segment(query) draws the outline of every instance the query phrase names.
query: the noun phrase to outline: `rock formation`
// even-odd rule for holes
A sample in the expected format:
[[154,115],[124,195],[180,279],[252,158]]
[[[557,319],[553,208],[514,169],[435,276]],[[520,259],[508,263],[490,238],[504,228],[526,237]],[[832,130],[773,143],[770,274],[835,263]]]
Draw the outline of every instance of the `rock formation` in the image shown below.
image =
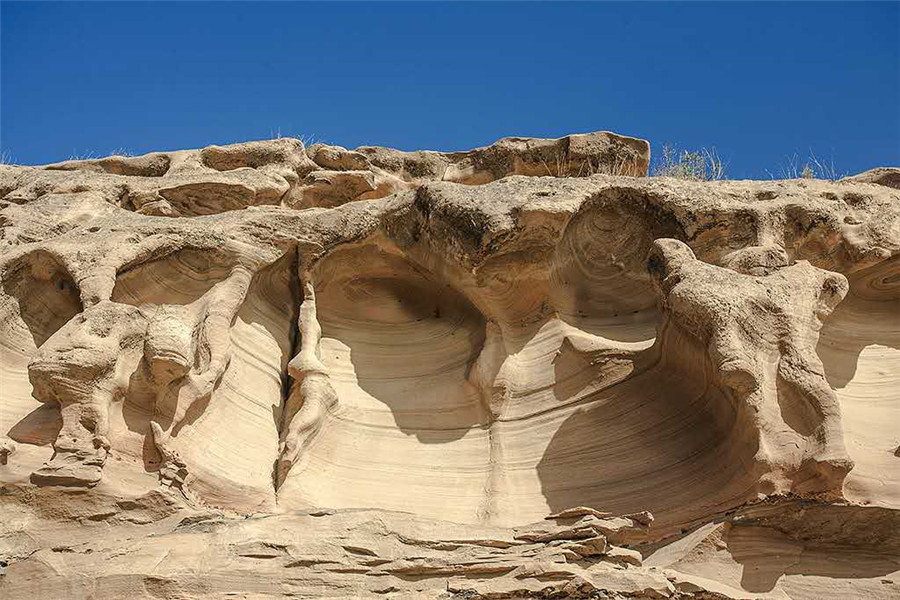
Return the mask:
[[649,144],[603,131],[553,140],[510,138],[465,153],[407,152],[375,147],[344,148],[285,139],[30,167],[0,166],[0,593],[5,598],[900,598],[900,194],[891,168],[833,182],[812,180],[696,182],[648,177]]

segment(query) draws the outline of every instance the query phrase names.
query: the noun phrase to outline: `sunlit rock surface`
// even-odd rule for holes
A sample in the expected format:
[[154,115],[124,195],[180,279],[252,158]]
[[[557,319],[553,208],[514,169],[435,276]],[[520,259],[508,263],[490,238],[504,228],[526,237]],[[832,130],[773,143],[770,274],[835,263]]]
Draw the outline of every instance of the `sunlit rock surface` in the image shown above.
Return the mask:
[[648,177],[648,143],[601,131],[551,140],[511,138],[469,152],[406,152],[376,147],[344,148],[285,139],[30,167],[0,166],[0,593],[5,598],[828,598],[900,598],[900,196],[887,169],[833,183],[815,180],[694,182]]

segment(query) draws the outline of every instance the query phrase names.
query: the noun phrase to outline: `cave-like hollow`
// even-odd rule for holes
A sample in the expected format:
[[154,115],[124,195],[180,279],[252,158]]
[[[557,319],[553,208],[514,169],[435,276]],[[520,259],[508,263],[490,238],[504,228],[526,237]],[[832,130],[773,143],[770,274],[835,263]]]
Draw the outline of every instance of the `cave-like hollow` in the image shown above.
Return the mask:
[[[278,492],[278,505],[285,509],[319,506],[400,510],[453,521],[519,524],[539,520],[552,512],[583,505],[621,513],[649,510],[665,515],[667,520],[691,519],[690,507],[729,502],[746,495],[750,486],[742,464],[753,455],[748,443],[732,444],[738,423],[731,403],[707,379],[704,352],[687,336],[673,334],[664,344],[653,345],[659,313],[652,299],[627,300],[620,306],[587,301],[598,296],[584,284],[557,309],[530,323],[502,322],[484,315],[491,291],[473,290],[421,266],[398,252],[367,243],[333,252],[313,269],[318,322],[322,328],[320,353],[339,401]],[[572,250],[563,250],[552,276],[560,281],[554,297],[566,292],[560,278],[577,276]],[[526,284],[513,293],[496,296],[515,299],[540,288]],[[640,281],[619,287],[647,289]],[[595,278],[597,286],[608,286],[608,281]]]

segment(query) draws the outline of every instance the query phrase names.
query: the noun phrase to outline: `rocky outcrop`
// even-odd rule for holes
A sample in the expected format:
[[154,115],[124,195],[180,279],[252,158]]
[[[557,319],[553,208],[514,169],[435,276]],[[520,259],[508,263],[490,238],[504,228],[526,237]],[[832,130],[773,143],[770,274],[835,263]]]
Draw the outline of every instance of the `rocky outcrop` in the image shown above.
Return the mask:
[[900,196],[892,187],[857,181],[695,182],[645,177],[650,154],[646,142],[604,132],[549,140],[510,138],[470,152],[444,153],[313,145],[286,139],[32,167],[0,167],[0,499],[5,517],[0,528],[0,588],[6,597],[209,597],[242,596],[500,598],[743,598],[892,597],[900,593],[898,419],[900,415]]
[[869,183],[900,189],[900,167],[879,167],[850,177],[846,177],[844,181],[852,182]]
[[6,174],[10,201],[20,203],[35,199],[46,193],[100,189],[120,207],[148,215],[173,217],[206,215],[253,206],[278,205],[289,208],[334,207],[355,200],[379,198],[433,181],[450,181],[467,184],[482,184],[511,175],[586,177],[597,173],[644,176],[648,173],[650,152],[648,142],[607,132],[573,135],[557,139],[505,138],[487,147],[464,152],[446,153],[426,151],[408,152],[369,146],[350,151],[343,147],[315,144],[307,150],[299,140],[288,138],[172,152],[160,152],[134,157],[115,156],[98,159],[76,160]]

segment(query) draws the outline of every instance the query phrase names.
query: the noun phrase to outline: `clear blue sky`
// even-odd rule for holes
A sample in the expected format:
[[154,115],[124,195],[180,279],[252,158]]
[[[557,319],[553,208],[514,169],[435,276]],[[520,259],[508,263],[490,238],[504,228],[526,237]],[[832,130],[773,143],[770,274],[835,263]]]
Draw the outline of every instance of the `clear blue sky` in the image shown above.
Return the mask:
[[89,153],[105,155],[120,147],[135,153],[290,135],[349,146],[375,144],[407,149],[468,149],[510,135],[557,137],[568,133],[606,129],[650,139],[655,148],[665,140],[686,148],[715,146],[728,161],[731,177],[765,177],[794,152],[833,159],[838,170],[853,172],[900,161],[900,3],[514,3],[145,3],[103,2],[51,4],[3,1],[0,6],[0,148],[22,164],[47,163]]

